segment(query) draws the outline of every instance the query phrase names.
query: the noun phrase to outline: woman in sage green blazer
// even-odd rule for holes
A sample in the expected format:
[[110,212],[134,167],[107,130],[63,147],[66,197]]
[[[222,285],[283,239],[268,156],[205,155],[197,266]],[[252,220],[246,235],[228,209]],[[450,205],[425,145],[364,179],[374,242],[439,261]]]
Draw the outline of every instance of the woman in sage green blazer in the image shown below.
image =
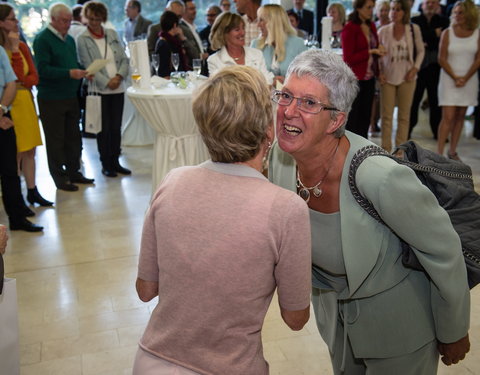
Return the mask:
[[297,192],[306,202],[310,209],[312,240],[312,264],[313,280],[312,301],[319,331],[329,348],[335,374],[407,375],[414,374],[423,375],[436,374],[440,353],[445,364],[458,363],[470,349],[468,337],[470,298],[464,261],[459,238],[452,226],[446,212],[439,206],[435,197],[418,179],[411,169],[382,156],[368,157],[357,170],[356,181],[361,193],[370,200],[382,218],[395,232],[416,249],[415,253],[428,274],[403,267],[401,260],[401,247],[399,238],[360,207],[350,192],[347,176],[351,160],[356,151],[371,142],[344,129],[349,110],[358,90],[355,76],[338,55],[330,52],[311,50],[300,54],[289,67],[283,89],[272,94],[272,100],[278,104],[277,119],[277,138],[270,155],[269,177],[274,183]]

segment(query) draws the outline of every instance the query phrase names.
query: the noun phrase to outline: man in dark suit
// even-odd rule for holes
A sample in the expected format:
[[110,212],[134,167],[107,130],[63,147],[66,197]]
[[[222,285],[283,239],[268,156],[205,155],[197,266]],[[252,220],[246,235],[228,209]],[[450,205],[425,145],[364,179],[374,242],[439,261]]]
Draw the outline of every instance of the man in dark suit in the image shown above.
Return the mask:
[[410,120],[409,139],[414,126],[418,123],[418,110],[424,94],[427,89],[429,108],[429,120],[432,133],[434,138],[437,139],[437,133],[441,117],[441,109],[438,105],[438,85],[440,74],[440,66],[437,59],[439,48],[440,33],[449,26],[449,22],[447,18],[438,13],[440,5],[438,0],[423,0],[422,5],[422,12],[419,16],[412,17],[411,21],[419,25],[425,45],[425,57],[417,76],[416,87],[412,103],[410,115]]
[[124,22],[124,38],[126,42],[138,39],[145,39],[147,34],[148,28],[152,23],[151,21],[146,19],[141,16],[141,3],[137,0],[130,0],[126,2],[125,10],[127,18]]
[[309,34],[313,34],[314,30],[314,16],[313,12],[304,8],[305,0],[294,0],[294,8],[290,9],[297,14],[299,18],[299,23],[298,28],[305,31]]
[[221,8],[215,5],[212,5],[207,8],[206,12],[206,16],[207,26],[204,27],[199,33],[199,35],[202,41],[202,43],[206,43],[208,47],[206,51],[210,54],[214,53],[214,51],[211,51],[210,46],[209,36],[210,34],[211,28],[214,22],[218,15],[222,12]]
[[203,53],[203,47],[201,39],[196,30],[194,22],[196,15],[196,3],[192,0],[185,0],[185,11],[182,18],[179,23],[179,27],[181,28],[186,39],[184,45],[188,59],[188,64],[191,68],[193,59],[200,59],[204,60],[208,57],[208,53]]

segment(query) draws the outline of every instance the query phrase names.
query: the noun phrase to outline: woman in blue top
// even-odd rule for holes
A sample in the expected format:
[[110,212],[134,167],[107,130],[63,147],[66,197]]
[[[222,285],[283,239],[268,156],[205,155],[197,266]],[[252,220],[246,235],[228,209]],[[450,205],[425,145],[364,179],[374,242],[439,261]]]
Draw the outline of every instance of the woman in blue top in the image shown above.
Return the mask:
[[290,23],[286,12],[280,5],[274,4],[269,4],[263,6],[258,9],[258,25],[261,31],[261,35],[258,39],[253,40],[251,46],[259,49],[263,51],[263,55],[266,63],[267,69],[275,75],[275,81],[283,82],[288,67],[290,63],[297,55],[306,50],[303,39],[299,38],[295,30]]

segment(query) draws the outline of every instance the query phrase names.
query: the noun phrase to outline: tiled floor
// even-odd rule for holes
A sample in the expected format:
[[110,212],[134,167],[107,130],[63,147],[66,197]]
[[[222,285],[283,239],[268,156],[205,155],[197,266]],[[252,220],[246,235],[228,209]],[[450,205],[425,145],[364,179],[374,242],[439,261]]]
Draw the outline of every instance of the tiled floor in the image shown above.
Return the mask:
[[[18,293],[22,375],[117,375],[130,374],[137,342],[144,328],[155,302],[144,304],[136,296],[134,285],[142,221],[151,194],[150,186],[152,147],[124,147],[123,163],[134,171],[133,176],[108,179],[101,174],[94,140],[85,140],[83,157],[86,175],[95,177],[96,185],[83,187],[77,192],[56,191],[46,168],[45,150],[41,146],[38,151],[38,187],[45,198],[55,201],[55,208],[36,208],[36,222],[46,227],[43,235],[12,231],[5,259],[7,275],[17,279]],[[282,321],[275,301],[268,312],[263,332],[265,354],[270,364],[271,374],[294,375],[331,374],[328,354],[312,319],[302,331],[292,333]],[[440,374],[480,374],[480,286],[472,291],[471,352],[461,364],[450,368],[440,365]],[[480,142],[471,138],[471,124],[466,123],[465,136],[459,148],[459,155],[474,169],[477,188],[480,192]],[[426,126],[422,124],[415,132],[415,139],[430,148],[435,148]],[[5,212],[0,211],[0,222],[6,222]],[[425,114],[421,113],[421,121],[425,124]]]

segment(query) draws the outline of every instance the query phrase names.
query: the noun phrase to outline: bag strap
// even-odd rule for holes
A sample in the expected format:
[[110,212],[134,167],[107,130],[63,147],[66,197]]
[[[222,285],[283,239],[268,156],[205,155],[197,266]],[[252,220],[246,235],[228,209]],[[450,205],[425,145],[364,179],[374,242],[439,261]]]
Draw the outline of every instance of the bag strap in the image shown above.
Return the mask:
[[[420,164],[396,157],[393,155],[388,153],[381,147],[374,145],[368,145],[358,150],[354,155],[351,162],[348,175],[348,183],[352,194],[355,199],[364,210],[377,221],[389,227],[381,218],[379,214],[375,209],[371,202],[362,195],[359,190],[356,183],[356,173],[360,165],[367,157],[374,156],[385,156],[396,161],[397,163],[408,166],[416,172],[421,173],[433,173],[447,178],[473,180],[472,174],[463,173],[446,170],[431,166]],[[406,151],[407,146],[404,144],[397,148]]]

